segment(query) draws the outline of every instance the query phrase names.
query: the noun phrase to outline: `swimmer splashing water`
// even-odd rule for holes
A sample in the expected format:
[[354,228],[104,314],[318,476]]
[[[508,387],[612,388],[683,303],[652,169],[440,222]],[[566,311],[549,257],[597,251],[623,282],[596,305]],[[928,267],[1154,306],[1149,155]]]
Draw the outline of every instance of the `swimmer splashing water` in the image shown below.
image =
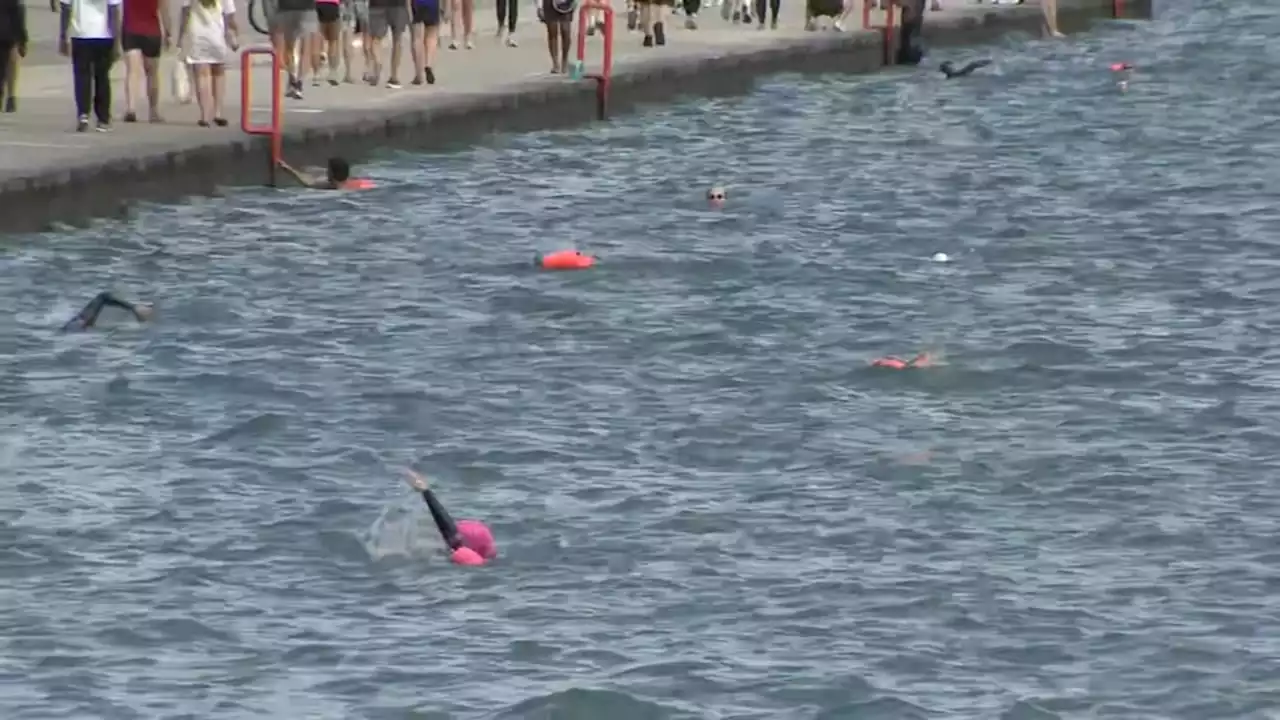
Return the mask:
[[936,363],[935,357],[930,352],[922,352],[909,361],[895,356],[887,356],[876,359],[870,362],[871,367],[898,370],[915,369],[919,369],[931,367]]
[[138,322],[145,322],[152,316],[152,308],[146,305],[131,303],[120,299],[109,292],[101,292],[96,296],[74,317],[62,326],[62,332],[90,329],[95,325],[101,312],[107,307],[116,307],[132,313]]
[[451,551],[451,561],[458,565],[471,566],[480,566],[497,556],[496,544],[489,529],[483,523],[473,520],[463,520],[456,523],[428,486],[426,478],[411,469],[406,469],[408,484],[421,494],[444,541]]

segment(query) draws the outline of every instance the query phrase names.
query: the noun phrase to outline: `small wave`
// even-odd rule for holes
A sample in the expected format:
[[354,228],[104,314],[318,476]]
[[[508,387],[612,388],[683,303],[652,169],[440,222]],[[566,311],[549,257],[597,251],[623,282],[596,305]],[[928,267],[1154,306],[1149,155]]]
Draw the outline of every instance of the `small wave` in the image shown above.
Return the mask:
[[598,720],[604,718],[611,720],[674,720],[680,718],[697,718],[695,714],[678,710],[670,706],[640,699],[624,692],[611,690],[574,688],[524,700],[494,715],[494,720]]

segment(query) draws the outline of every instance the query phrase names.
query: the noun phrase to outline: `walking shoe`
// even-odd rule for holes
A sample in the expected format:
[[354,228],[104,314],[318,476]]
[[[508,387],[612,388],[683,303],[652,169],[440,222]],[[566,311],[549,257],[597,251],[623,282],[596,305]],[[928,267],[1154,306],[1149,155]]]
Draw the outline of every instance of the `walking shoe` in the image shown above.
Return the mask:
[[655,44],[658,46],[665,46],[665,32],[664,23],[658,22],[654,24],[653,32]]
[[88,116],[81,115],[77,121],[76,132],[86,132],[89,128],[89,120]]

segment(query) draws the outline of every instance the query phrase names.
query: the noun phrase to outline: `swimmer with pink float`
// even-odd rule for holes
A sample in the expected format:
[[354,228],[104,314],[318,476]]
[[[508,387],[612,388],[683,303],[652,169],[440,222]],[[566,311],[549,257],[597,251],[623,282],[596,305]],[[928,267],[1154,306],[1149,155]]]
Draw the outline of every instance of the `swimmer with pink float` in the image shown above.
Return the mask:
[[920,369],[932,367],[936,364],[936,359],[932,353],[922,352],[910,360],[906,360],[895,356],[887,356],[875,359],[870,362],[870,367],[897,370]]
[[1112,63],[1110,69],[1117,79],[1116,81],[1118,89],[1122,92],[1127,92],[1134,67],[1131,63],[1125,62]]
[[482,566],[497,556],[496,544],[490,531],[484,523],[474,520],[455,521],[429,488],[425,477],[411,469],[406,469],[409,485],[421,494],[444,541],[451,551],[450,560],[456,564],[466,566]]

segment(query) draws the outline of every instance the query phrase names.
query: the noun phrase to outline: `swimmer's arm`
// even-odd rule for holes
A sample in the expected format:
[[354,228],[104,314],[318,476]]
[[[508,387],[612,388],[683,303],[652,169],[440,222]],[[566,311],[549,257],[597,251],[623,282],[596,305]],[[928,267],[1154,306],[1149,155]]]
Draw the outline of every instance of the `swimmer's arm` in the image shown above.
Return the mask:
[[76,329],[87,329],[93,327],[103,309],[108,306],[116,307],[130,311],[139,322],[145,322],[150,316],[151,312],[149,308],[137,305],[121,300],[108,292],[102,292],[96,296],[73,318],[62,327],[64,332]]
[[289,174],[301,185],[310,189],[331,189],[329,183],[298,171],[282,159],[278,165]]
[[409,484],[421,494],[444,541],[451,550],[457,550],[462,544],[455,522],[429,488],[425,477],[411,469],[407,470]]
[[966,76],[981,68],[985,67],[991,64],[991,59],[981,59],[968,64],[956,73],[957,76]]

